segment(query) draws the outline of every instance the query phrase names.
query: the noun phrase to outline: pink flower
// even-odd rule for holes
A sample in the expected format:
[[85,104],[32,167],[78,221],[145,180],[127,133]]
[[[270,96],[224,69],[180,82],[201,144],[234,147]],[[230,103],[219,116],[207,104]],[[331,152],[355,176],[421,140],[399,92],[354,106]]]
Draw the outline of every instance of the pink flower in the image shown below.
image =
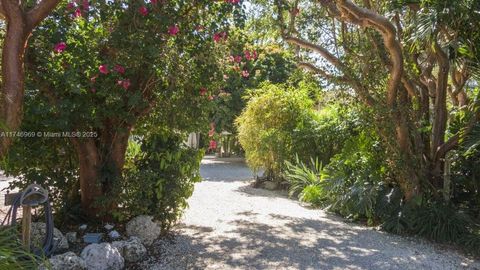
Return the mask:
[[209,150],[215,150],[217,148],[217,144],[215,140],[211,140],[209,144]]
[[241,1],[239,0],[225,0],[226,3],[237,4]]
[[258,58],[257,52],[255,51],[253,51],[252,56],[254,60]]
[[114,69],[117,73],[122,74],[126,73],[125,72],[125,68],[123,66],[116,64],[118,65],[115,65]]
[[218,32],[213,35],[214,42],[219,42],[223,40],[226,40],[227,38],[227,33],[225,32]]
[[243,70],[241,74],[243,76],[241,77],[248,78],[250,74],[249,73],[247,70]]
[[223,78],[225,80],[229,79],[229,77],[226,73],[225,75],[224,73]]
[[242,56],[238,55],[240,56],[235,56],[234,60],[236,61],[234,62],[240,63],[242,60],[243,59]]
[[207,89],[205,88],[201,88],[200,91],[199,90],[201,96],[202,96],[206,95],[207,91]]
[[244,53],[246,59],[248,60],[252,60],[253,58],[253,57],[249,50],[245,50]]
[[107,74],[109,73],[108,66],[105,64],[103,64],[99,66],[99,72],[103,74]]
[[83,0],[82,5],[84,12],[87,12],[89,9],[89,1],[87,0]]
[[90,78],[91,83],[95,83],[97,78],[98,78],[98,74]]
[[169,33],[172,37],[173,36],[177,35],[180,30],[178,26],[176,25],[172,25],[174,26],[170,26],[168,29],[168,35]]
[[123,79],[125,80],[120,80],[116,83],[121,86],[126,90],[130,87],[131,83],[129,79]]
[[149,12],[148,13],[148,9],[144,6],[141,6],[138,10],[139,13],[143,16],[147,16]]
[[57,53],[62,53],[67,47],[66,43],[64,42],[61,42],[57,43],[54,47],[54,52]]
[[73,15],[75,19],[76,18],[82,17],[82,13],[80,9],[81,8],[76,8],[76,9]]
[[209,101],[214,100],[214,98],[211,94],[208,98],[208,100],[211,100]]
[[75,3],[74,2],[70,2],[66,5],[66,9],[70,10],[74,8],[75,8]]
[[158,2],[158,0],[150,0],[150,3],[154,5],[156,5]]

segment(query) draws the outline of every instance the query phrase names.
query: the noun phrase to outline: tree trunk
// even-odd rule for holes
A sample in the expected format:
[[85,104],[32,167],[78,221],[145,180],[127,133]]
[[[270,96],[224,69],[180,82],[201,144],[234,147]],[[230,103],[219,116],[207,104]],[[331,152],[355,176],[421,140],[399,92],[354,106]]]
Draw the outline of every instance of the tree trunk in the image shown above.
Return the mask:
[[99,208],[94,206],[95,200],[102,195],[102,190],[101,183],[99,183],[100,159],[94,139],[80,139],[74,138],[72,141],[78,156],[79,164],[79,176],[80,184],[81,204],[82,208],[89,217],[95,217],[98,212]]
[[[113,133],[105,132],[106,135],[99,138],[86,138],[88,139],[73,138],[72,141],[78,156],[79,164],[81,204],[83,209],[88,217],[93,218],[99,218],[103,220],[111,220],[111,213],[117,206],[115,199],[117,194],[113,194],[115,185],[120,178],[123,169],[130,131]],[[98,199],[108,199],[112,199],[106,204],[98,205]]]
[[[23,64],[25,48],[29,33],[25,32],[25,23],[21,16],[11,16],[7,25],[7,29],[2,52],[2,66],[3,92],[1,98],[2,105],[1,112],[1,126],[2,130],[11,131],[17,131],[21,122],[24,91],[24,73]],[[0,146],[0,156],[4,156],[12,142],[12,136],[2,136]]]
[[[0,129],[8,131],[17,131],[20,126],[22,118],[24,90],[24,69],[23,64],[24,56],[28,39],[33,29],[42,22],[45,18],[58,4],[61,0],[46,0],[40,1],[29,10],[24,9],[27,5],[24,1],[4,0],[0,0],[0,14],[2,19],[6,19],[7,28],[2,51],[2,78],[3,82],[2,89],[2,94],[0,98],[1,105],[0,112]],[[12,136],[2,136],[0,139],[0,157],[3,157],[7,152],[12,142]]]
[[446,102],[449,72],[450,67],[448,57],[441,47],[440,47],[437,42],[434,43],[435,49],[435,53],[439,64],[437,78],[434,108],[434,118],[432,126],[432,141],[431,154],[432,160],[431,177],[432,185],[438,189],[443,188],[443,166],[444,154],[440,156],[437,153],[438,149],[445,143],[445,137],[448,115]]

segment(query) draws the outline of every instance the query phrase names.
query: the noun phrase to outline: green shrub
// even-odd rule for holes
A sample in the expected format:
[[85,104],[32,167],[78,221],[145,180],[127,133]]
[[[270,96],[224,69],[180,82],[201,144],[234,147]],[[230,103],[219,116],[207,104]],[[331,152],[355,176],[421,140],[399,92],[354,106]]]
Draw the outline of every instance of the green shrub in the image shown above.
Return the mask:
[[240,142],[246,153],[246,158],[249,165],[254,169],[258,169],[262,168],[266,170],[266,175],[274,179],[279,179],[285,160],[291,160],[298,151],[296,151],[298,144],[295,137],[296,130],[306,129],[314,117],[313,110],[313,102],[309,96],[308,89],[304,88],[295,89],[280,85],[276,85],[265,83],[258,89],[252,92],[247,105],[241,115],[237,118],[236,122],[238,129],[238,137]]
[[299,160],[298,156],[296,156],[296,160],[294,164],[288,161],[285,161],[286,168],[284,175],[289,185],[289,196],[292,197],[296,196],[300,198],[301,195],[307,187],[319,186],[321,179],[322,164],[316,158],[315,160],[311,159],[311,163],[309,167],[303,162]]
[[382,205],[377,203],[382,196],[386,196],[387,191],[394,187],[389,184],[387,167],[385,163],[384,152],[380,146],[378,138],[375,133],[366,129],[356,136],[349,139],[345,144],[341,152],[333,157],[325,169],[323,179],[323,186],[327,193],[332,210],[337,212],[345,216],[355,219],[361,219],[366,218],[369,223],[374,223],[377,218],[376,210],[377,206]]
[[398,211],[392,211],[389,216],[385,217],[382,224],[382,228],[387,231],[399,234],[414,235],[419,236],[442,243],[457,244],[472,252],[477,253],[480,246],[480,236],[479,225],[465,213],[455,207],[454,205],[439,201],[425,202],[418,201],[403,205],[396,210]]
[[300,201],[308,203],[314,206],[318,206],[322,204],[324,201],[324,197],[325,195],[323,190],[321,186],[315,185],[308,185],[303,189],[299,195],[299,199]]
[[[82,217],[79,205],[80,198],[79,189],[78,165],[77,156],[68,138],[51,138],[43,137],[28,137],[16,138],[6,157],[1,160],[0,167],[6,175],[16,177],[10,184],[10,188],[17,188],[21,190],[33,183],[37,183],[49,190],[49,198],[55,213],[55,220],[56,226],[60,226],[67,220],[72,223],[77,222],[81,222]],[[22,126],[22,130],[37,131],[42,133],[54,130],[59,131],[55,125],[55,119],[48,113],[41,110],[41,106],[37,106],[37,101],[31,100],[31,97],[26,97],[27,102],[33,102],[32,106],[25,106],[25,112],[26,116],[23,121]]]
[[130,141],[127,157],[127,163],[124,173],[124,179],[122,187],[123,192],[120,199],[122,207],[116,215],[121,219],[127,219],[140,214],[152,215],[154,219],[161,222],[163,232],[167,231],[178,219],[187,205],[187,199],[192,195],[195,183],[200,181],[199,168],[200,162],[203,156],[203,151],[196,150],[185,146],[183,142],[183,136],[167,131],[144,138],[137,142]]

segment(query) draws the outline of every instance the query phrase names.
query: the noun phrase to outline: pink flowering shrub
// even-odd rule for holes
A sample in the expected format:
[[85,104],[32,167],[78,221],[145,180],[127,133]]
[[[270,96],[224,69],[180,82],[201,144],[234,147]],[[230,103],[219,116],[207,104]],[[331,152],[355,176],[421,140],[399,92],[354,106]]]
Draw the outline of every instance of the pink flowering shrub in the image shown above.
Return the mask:
[[[98,1],[76,0],[64,4],[42,23],[42,27],[36,28],[29,43],[28,57],[36,65],[28,65],[27,88],[29,98],[26,104],[25,121],[49,131],[62,132],[91,132],[91,137],[76,139],[63,138],[60,145],[67,156],[61,158],[70,160],[68,173],[57,176],[68,178],[51,183],[52,189],[78,193],[74,183],[81,179],[101,188],[95,199],[103,205],[112,205],[105,201],[118,200],[119,186],[123,185],[122,174],[125,164],[117,161],[124,159],[131,135],[148,135],[174,129],[179,137],[193,130],[203,130],[210,120],[209,113],[225,83],[222,71],[223,55],[226,48],[220,44],[227,41],[227,33],[236,13],[231,12],[240,6],[220,1],[161,0],[141,1]],[[98,167],[91,171],[99,177],[86,177],[84,169],[79,170],[82,160],[77,159],[88,143],[89,150],[95,153],[92,158],[98,157]],[[46,153],[56,152],[59,147],[56,140],[43,140],[37,147]],[[31,162],[42,163],[41,155],[36,155]],[[73,185],[68,187],[59,185],[67,182]]]

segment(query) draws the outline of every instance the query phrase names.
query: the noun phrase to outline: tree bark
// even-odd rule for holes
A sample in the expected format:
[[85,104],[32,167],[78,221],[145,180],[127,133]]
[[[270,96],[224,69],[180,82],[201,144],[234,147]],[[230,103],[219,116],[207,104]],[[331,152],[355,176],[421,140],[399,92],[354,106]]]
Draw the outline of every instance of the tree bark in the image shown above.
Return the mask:
[[448,81],[450,65],[446,54],[436,41],[434,44],[435,52],[439,64],[437,78],[434,108],[434,118],[432,128],[432,144],[431,148],[432,166],[431,171],[432,183],[436,188],[441,189],[443,186],[443,165],[445,154],[439,155],[437,153],[438,149],[445,143],[445,135],[446,131],[448,114],[446,105]]
[[[72,142],[78,155],[81,203],[82,208],[88,217],[96,219],[100,218],[105,221],[111,220],[111,211],[117,207],[115,199],[116,194],[112,194],[115,182],[120,177],[124,166],[126,153],[130,131],[112,133],[105,131],[106,136],[99,138],[72,138]],[[101,198],[106,199],[107,195],[110,200],[107,204],[99,205],[97,200]],[[114,174],[109,174],[113,170]]]
[[101,183],[98,182],[101,163],[96,144],[94,139],[83,139],[73,138],[72,142],[77,153],[79,164],[79,171],[80,191],[82,208],[89,217],[97,218],[96,217],[99,208],[94,206],[96,198],[99,198],[102,194],[102,188]]
[[[2,52],[2,67],[3,89],[1,100],[2,104],[1,113],[2,130],[13,131],[17,130],[21,122],[22,108],[24,92],[24,74],[23,63],[26,44],[29,33],[25,31],[26,29],[26,23],[18,6],[16,7],[10,3],[5,6],[7,17],[7,29]],[[4,156],[13,139],[10,135],[1,138],[0,149],[0,156]]]
[[[17,131],[20,126],[22,118],[24,90],[24,56],[28,39],[32,31],[58,4],[61,0],[43,0],[26,12],[23,8],[24,4],[23,1],[1,0],[0,10],[0,14],[6,19],[7,29],[2,52],[2,76],[3,82],[1,99],[0,120],[0,129],[10,131]],[[13,138],[10,136],[3,136],[0,140],[0,157],[3,157],[7,152]]]

